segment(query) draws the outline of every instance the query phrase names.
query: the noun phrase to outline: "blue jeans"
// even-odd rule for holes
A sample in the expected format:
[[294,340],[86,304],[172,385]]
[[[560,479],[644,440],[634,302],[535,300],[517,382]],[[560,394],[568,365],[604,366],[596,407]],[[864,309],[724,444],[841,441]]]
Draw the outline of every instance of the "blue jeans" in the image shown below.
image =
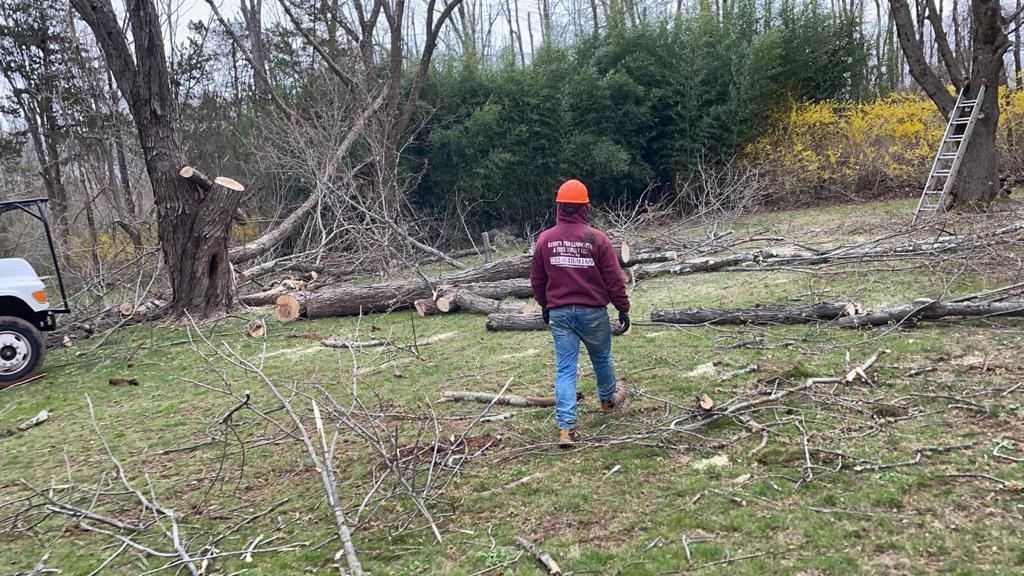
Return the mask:
[[598,399],[605,401],[612,400],[616,389],[616,379],[613,371],[611,352],[611,331],[607,309],[573,305],[550,309],[550,327],[553,337],[556,355],[556,376],[555,380],[556,418],[560,429],[571,429],[575,427],[577,418],[576,411],[577,396],[576,387],[579,346],[581,340],[587,348],[597,380]]

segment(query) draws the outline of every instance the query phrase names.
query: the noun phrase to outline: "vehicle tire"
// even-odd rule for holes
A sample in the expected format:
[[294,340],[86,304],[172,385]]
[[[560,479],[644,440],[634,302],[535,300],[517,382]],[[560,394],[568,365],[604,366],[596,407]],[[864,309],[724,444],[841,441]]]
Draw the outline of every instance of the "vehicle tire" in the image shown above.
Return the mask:
[[35,376],[41,369],[46,350],[42,335],[34,326],[21,318],[9,316],[0,316],[0,390],[18,383]]

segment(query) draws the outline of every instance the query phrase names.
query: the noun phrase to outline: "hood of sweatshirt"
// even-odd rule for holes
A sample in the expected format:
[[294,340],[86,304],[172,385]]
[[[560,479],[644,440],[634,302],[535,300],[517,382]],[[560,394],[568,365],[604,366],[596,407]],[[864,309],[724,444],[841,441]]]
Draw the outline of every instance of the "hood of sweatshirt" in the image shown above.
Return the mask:
[[556,224],[568,224],[572,223],[577,224],[588,224],[589,210],[589,204],[584,204],[580,205],[580,209],[576,212],[572,214],[567,214],[565,209],[567,205],[561,203],[557,205],[556,220]]

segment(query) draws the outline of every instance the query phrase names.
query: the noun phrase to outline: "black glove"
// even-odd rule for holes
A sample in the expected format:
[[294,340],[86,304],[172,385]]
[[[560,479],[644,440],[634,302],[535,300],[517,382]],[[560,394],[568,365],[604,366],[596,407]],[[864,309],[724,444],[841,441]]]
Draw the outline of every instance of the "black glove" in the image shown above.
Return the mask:
[[630,315],[626,312],[619,312],[619,321],[621,326],[619,330],[620,333],[624,333],[629,330],[631,324]]
[[542,318],[545,325],[548,325],[550,322],[550,312],[548,308],[546,307],[542,307]]

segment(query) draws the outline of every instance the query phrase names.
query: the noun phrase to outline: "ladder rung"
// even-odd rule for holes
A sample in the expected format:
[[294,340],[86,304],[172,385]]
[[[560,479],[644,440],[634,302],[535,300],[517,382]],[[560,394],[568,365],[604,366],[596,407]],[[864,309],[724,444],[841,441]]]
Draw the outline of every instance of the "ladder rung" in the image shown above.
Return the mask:
[[956,135],[952,136],[949,136],[945,139],[950,142],[959,142],[964,140],[964,136],[962,135]]
[[971,100],[966,100],[960,103],[959,107],[969,107],[974,105],[978,102],[975,98]]
[[971,119],[972,118],[957,118],[959,119],[954,119],[951,123],[951,124],[956,125],[965,125],[970,123]]
[[924,192],[924,195],[940,195],[943,193],[940,191],[929,190]]
[[933,176],[942,177],[946,177],[950,176],[951,172],[950,170],[941,170],[933,172]]
[[944,160],[951,160],[956,158],[957,157],[957,153],[942,153],[944,154],[939,154],[938,158]]

